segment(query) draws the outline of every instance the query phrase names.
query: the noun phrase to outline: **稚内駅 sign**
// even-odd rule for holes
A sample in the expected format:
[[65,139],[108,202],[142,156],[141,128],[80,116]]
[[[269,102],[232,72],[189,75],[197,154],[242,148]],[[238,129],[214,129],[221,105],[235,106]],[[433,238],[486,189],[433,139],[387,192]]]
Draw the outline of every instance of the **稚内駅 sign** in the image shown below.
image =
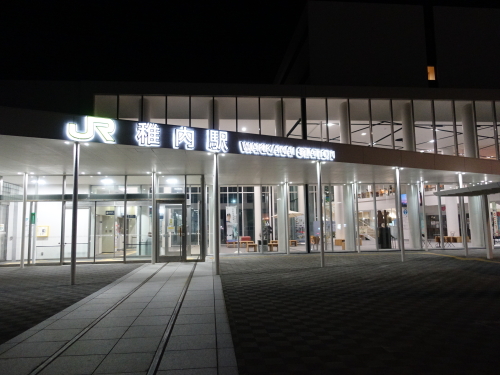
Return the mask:
[[65,139],[77,142],[95,142],[111,144],[119,144],[153,148],[168,148],[191,151],[205,151],[215,153],[228,153],[315,160],[322,161],[335,161],[335,153],[332,144],[312,141],[232,132],[214,129],[208,129],[147,122],[138,122],[88,116],[81,117],[81,121],[71,121],[66,124]]

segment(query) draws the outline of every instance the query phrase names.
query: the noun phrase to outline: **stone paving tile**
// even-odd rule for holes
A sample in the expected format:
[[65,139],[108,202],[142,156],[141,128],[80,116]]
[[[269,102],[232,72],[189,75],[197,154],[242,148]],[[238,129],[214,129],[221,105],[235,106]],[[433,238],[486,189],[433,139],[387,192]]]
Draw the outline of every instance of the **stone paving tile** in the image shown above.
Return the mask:
[[124,354],[119,353],[115,354],[109,354],[102,362],[96,370],[94,374],[99,374],[127,372],[144,372],[148,370],[154,356],[154,352],[150,353],[135,353],[132,355],[128,353]]
[[208,368],[217,366],[217,353],[216,349],[202,349],[198,350],[167,351],[166,351],[159,366],[159,370],[189,369],[194,368]]
[[40,374],[43,375],[67,375],[80,374],[84,375],[88,374],[92,374],[97,367],[102,362],[105,357],[104,355],[88,355],[86,356],[70,356],[58,357],[43,370]]
[[171,336],[176,336],[197,335],[203,334],[212,335],[216,333],[216,329],[215,324],[209,324],[204,323],[200,324],[191,324],[175,325],[172,331]]
[[102,340],[79,340],[72,344],[68,349],[63,352],[62,356],[88,355],[93,355],[108,354],[118,341],[118,339],[104,339]]
[[42,357],[38,358],[24,358],[20,360],[16,358],[6,359],[0,359],[0,374],[5,375],[26,375],[28,374],[45,360],[45,358]]
[[161,340],[161,336],[156,336],[154,337],[126,338],[120,339],[114,347],[111,353],[131,353],[150,352],[154,352],[157,348]]
[[218,342],[216,339],[216,335],[198,334],[200,335],[178,336],[171,336],[169,340],[167,345],[166,350],[187,350],[202,349],[206,349],[217,348]]
[[48,357],[61,348],[66,342],[57,341],[55,342],[46,342],[42,343],[38,342],[29,342],[20,343],[0,355],[0,358],[16,358],[39,357]]
[[342,254],[326,255],[326,268],[319,268],[319,255],[305,255],[262,257],[221,257],[222,282],[238,367],[240,374],[323,374],[336,373],[359,374],[490,374],[498,372],[500,365],[498,338],[500,331],[499,313],[500,309],[500,264],[483,261],[468,261],[420,252],[407,252],[407,262],[401,263],[399,253]]
[[77,265],[77,285],[69,286],[69,277],[70,267],[64,266],[25,267],[23,270],[16,267],[0,267],[0,324],[0,344],[5,342],[61,311],[141,266],[141,264],[102,264],[98,265]]
[[157,375],[218,375],[218,373],[217,368],[213,367],[214,368],[201,368],[195,369],[173,370],[159,371],[158,370]]

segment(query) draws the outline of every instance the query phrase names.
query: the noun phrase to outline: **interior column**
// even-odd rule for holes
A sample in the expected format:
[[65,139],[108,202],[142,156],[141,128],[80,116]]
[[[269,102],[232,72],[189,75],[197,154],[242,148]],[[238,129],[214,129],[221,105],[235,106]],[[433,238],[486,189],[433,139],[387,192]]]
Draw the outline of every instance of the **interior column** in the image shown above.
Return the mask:
[[415,151],[415,138],[414,125],[412,119],[412,112],[411,103],[406,103],[402,105],[401,114],[402,123],[403,139],[403,149],[409,151]]
[[[469,215],[471,238],[471,246],[480,247],[485,246],[483,232],[483,227],[482,218],[484,214],[482,200],[480,196],[468,197]],[[464,145],[464,157],[477,158],[477,147],[475,130],[473,118],[472,106],[471,104],[467,104],[462,107],[462,121]]]
[[407,187],[407,204],[408,220],[410,235],[410,247],[414,249],[421,249],[422,242],[421,241],[420,219],[419,210],[419,194],[418,187],[416,184],[412,184]]
[[26,235],[26,218],[27,200],[28,178],[28,174],[24,172],[23,177],[23,195],[22,216],[22,220],[21,225],[22,223],[21,232],[21,245],[20,264],[20,268],[24,268],[25,249]]
[[[262,211],[261,204],[262,206],[261,191],[261,186],[257,184],[254,188],[254,216],[255,230],[255,234],[254,243],[258,243],[258,240],[261,240],[261,245],[263,245],[262,240],[263,240],[262,231]],[[262,252],[263,246],[258,250]]]
[[79,170],[80,148],[80,144],[75,141],[73,149],[73,184],[72,207],[72,222],[71,245],[71,285],[74,285],[76,282],[76,264],[77,242],[77,230],[78,208],[78,184]]
[[220,265],[219,260],[220,240],[219,217],[220,214],[219,203],[219,162],[218,158],[219,156],[216,152],[214,155],[213,184],[213,188],[214,192],[213,197],[214,205],[214,211],[212,214],[214,217],[215,226],[211,228],[214,232],[214,248],[213,246],[216,274],[216,275],[220,275]]
[[275,133],[277,137],[281,137],[286,136],[285,131],[286,131],[286,127],[284,125],[284,121],[283,121],[285,117],[284,114],[284,104],[282,100],[278,100],[275,104]]
[[400,174],[399,168],[395,168],[396,190],[396,207],[398,236],[401,254],[401,261],[404,262],[405,260],[405,255],[404,238],[403,231],[401,203]]
[[211,129],[215,129],[219,130],[219,104],[217,100],[215,99],[210,99],[208,105],[208,128]]
[[155,264],[157,260],[157,255],[159,246],[158,241],[158,235],[159,231],[158,224],[158,210],[156,198],[157,192],[157,182],[156,173],[152,171],[152,222],[153,220],[152,227],[152,239],[151,260],[151,264]]
[[344,230],[345,238],[344,236],[346,250],[356,250],[355,235],[355,229],[354,206],[354,197],[353,184],[345,184],[343,187],[343,198]]
[[492,227],[490,211],[489,204],[488,195],[484,194],[485,195],[477,197],[482,198],[484,209],[484,217],[485,225],[484,232],[486,251],[487,259],[493,259],[493,250],[492,231]]
[[320,231],[320,244],[319,242],[320,248],[320,266],[323,267],[325,266],[325,260],[324,256],[325,244],[323,212],[322,198],[323,192],[322,186],[321,165],[321,161],[317,161],[317,183],[318,187],[317,202],[317,206],[318,220]]

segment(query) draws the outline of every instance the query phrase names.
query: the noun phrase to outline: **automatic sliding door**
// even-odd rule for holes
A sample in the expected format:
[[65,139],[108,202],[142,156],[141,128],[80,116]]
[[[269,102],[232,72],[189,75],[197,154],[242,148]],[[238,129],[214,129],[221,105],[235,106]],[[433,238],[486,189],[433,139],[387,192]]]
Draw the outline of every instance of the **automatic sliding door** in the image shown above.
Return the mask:
[[178,203],[174,204],[170,203],[160,203],[158,205],[158,240],[157,244],[158,258],[158,262],[173,261],[179,261],[184,258],[185,238],[186,240],[184,225],[183,209],[184,203]]

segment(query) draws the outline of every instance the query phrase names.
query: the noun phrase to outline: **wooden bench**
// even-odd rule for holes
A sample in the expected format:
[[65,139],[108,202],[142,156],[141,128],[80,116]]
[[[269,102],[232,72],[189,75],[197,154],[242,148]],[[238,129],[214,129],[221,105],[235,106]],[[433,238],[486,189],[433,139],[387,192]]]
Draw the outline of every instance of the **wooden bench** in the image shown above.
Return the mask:
[[297,240],[289,240],[290,246],[295,246],[296,248],[297,244]]
[[268,251],[272,252],[274,247],[276,247],[276,252],[278,249],[278,244],[276,240],[276,243],[272,242],[268,243]]
[[249,252],[250,247],[252,247],[254,252],[257,252],[257,246],[259,245],[252,242],[252,243],[247,242],[247,252]]

